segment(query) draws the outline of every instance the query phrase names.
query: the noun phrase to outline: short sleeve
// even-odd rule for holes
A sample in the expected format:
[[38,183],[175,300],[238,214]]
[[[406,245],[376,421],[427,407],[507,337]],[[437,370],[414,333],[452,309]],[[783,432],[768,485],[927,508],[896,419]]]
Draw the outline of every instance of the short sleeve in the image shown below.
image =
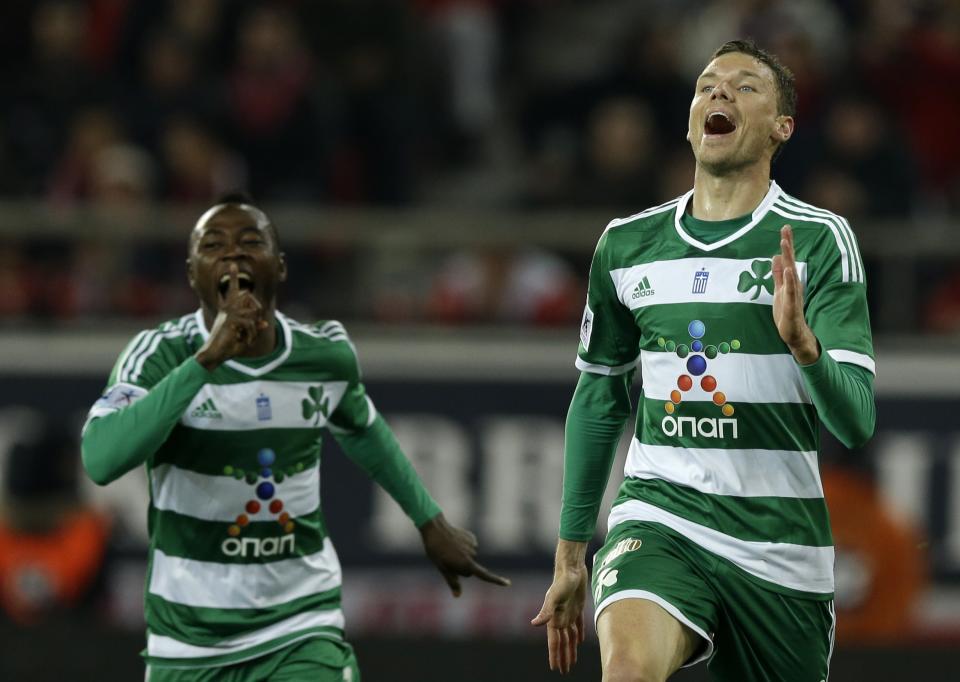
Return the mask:
[[806,316],[808,323],[823,348],[834,360],[860,366],[875,374],[875,362],[867,301],[865,275],[855,236],[846,220],[838,218],[832,230],[825,233],[808,264],[808,281],[806,295]]
[[588,282],[587,299],[580,328],[580,341],[576,363],[577,368],[583,371],[606,375],[616,375],[628,372],[636,366],[639,356],[640,331],[631,313],[618,297],[611,275],[609,252],[610,246],[610,234],[609,229],[600,240],[592,260]]

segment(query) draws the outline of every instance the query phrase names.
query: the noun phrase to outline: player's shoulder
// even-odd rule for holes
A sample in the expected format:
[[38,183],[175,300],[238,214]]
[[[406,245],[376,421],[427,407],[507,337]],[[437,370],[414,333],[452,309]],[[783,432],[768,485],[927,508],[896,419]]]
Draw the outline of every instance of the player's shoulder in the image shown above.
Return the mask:
[[312,340],[318,343],[333,343],[349,341],[349,337],[343,324],[337,320],[325,319],[306,323],[278,313],[290,328],[292,334],[305,340]]
[[278,314],[290,329],[293,344],[295,349],[308,349],[334,352],[341,351],[355,354],[355,349],[344,325],[339,320],[326,319],[306,323]]
[[781,190],[771,205],[770,210],[777,218],[774,226],[777,230],[782,223],[789,222],[799,243],[802,239],[810,244],[808,253],[815,255],[825,263],[835,263],[839,259],[842,281],[863,282],[863,265],[856,236],[849,222],[844,216],[801,200]]
[[133,383],[140,379],[144,374],[162,373],[176,366],[193,353],[201,335],[196,312],[190,314],[164,321],[154,327],[142,330],[133,336],[118,359],[115,370],[118,380]]
[[844,216],[802,200],[781,190],[771,205],[771,210],[781,216],[791,220],[791,226],[798,226],[827,234],[838,231],[853,238],[853,231],[849,222]]
[[145,352],[148,349],[168,349],[188,345],[193,338],[201,336],[200,327],[197,318],[197,313],[192,313],[163,321],[154,327],[142,330],[132,338],[131,344],[139,341]]
[[625,217],[615,218],[608,223],[604,230],[604,236],[611,236],[618,233],[625,233],[639,231],[661,227],[665,221],[672,223],[678,205],[683,199],[685,195],[681,195],[657,206],[651,207],[639,212]]

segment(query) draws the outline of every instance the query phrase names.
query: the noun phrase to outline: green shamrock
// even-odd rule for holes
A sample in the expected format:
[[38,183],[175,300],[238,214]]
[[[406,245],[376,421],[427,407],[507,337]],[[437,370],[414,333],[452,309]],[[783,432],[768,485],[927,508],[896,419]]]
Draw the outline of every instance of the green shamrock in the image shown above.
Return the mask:
[[325,393],[322,386],[313,386],[308,389],[309,399],[305,398],[302,402],[302,409],[303,419],[309,419],[314,418],[314,426],[318,425],[321,413],[326,420],[328,416],[330,396]]
[[769,260],[756,260],[751,263],[751,272],[745,271],[741,272],[738,285],[738,291],[745,293],[755,287],[751,300],[755,300],[760,294],[761,288],[766,290],[771,296],[774,292],[774,284],[772,274],[772,262]]

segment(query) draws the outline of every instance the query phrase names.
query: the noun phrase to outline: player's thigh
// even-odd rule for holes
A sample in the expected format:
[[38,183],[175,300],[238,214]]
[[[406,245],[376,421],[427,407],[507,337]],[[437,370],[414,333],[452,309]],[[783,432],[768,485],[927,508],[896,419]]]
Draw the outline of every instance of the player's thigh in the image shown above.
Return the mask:
[[601,659],[605,681],[634,680],[664,680],[688,661],[702,645],[702,640],[697,634],[656,603],[647,599],[630,598],[614,602],[604,609],[597,622],[597,629],[601,652]]
[[835,624],[833,602],[786,595],[759,587],[747,579],[742,578],[732,581],[724,579],[717,589],[723,592],[720,623],[716,636],[716,653],[709,663],[710,671],[718,682],[759,682],[770,680],[781,682],[823,682],[828,679],[830,658],[833,647]]
[[595,557],[592,581],[598,632],[606,679],[618,679],[622,671],[643,672],[653,679],[664,676],[684,665],[691,665],[708,657],[712,651],[712,637],[718,617],[718,603],[709,585],[710,557],[684,539],[657,524],[629,521],[614,528]]

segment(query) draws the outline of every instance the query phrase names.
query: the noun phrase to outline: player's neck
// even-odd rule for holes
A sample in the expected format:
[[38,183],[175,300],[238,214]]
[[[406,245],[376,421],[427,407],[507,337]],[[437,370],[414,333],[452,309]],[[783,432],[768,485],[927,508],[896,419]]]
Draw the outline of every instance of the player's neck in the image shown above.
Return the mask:
[[760,203],[769,190],[769,167],[762,167],[758,164],[721,176],[715,175],[698,165],[695,172],[694,191],[690,207],[693,217],[701,220],[716,221],[732,219],[751,213]]

